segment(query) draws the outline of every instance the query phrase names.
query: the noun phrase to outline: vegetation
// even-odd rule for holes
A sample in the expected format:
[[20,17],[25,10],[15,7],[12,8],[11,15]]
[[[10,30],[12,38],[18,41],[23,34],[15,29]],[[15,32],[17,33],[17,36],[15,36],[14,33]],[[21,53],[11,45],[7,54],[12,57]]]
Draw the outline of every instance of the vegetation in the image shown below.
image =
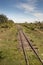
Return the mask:
[[9,28],[13,26],[14,24],[15,23],[11,20],[7,20],[9,19],[4,15],[0,15],[0,28]]
[[[32,43],[33,47],[38,49],[35,49],[38,54],[42,60],[43,62],[43,21],[42,23],[36,22],[38,23],[31,23],[27,24],[29,23],[25,24],[26,23],[22,24],[21,23],[23,30],[29,38]],[[30,52],[31,51],[27,52],[28,56],[30,60],[28,61],[30,61],[30,65],[41,65],[39,61],[32,51]],[[40,29],[40,27],[41,27],[41,28]],[[34,47],[34,45],[35,45],[35,46]],[[35,59],[35,57],[36,57],[36,58]]]
[[[25,65],[25,63],[24,56],[22,51],[19,47],[18,38],[17,40],[18,32],[15,22],[14,24],[14,21],[10,20],[4,15],[0,15],[0,65]],[[29,25],[26,21],[26,23],[20,24],[21,25],[23,30],[30,39],[30,40],[32,43],[32,45],[35,45],[35,49],[37,46],[38,50],[37,48],[36,50],[42,60],[43,60],[43,21],[41,24],[40,22],[34,23],[29,23]],[[31,52],[31,48],[28,52],[28,50],[26,50],[29,62],[30,65],[41,65],[41,64],[33,52],[32,50]]]
[[[8,17],[7,19],[4,23],[4,21],[1,21],[0,26],[0,65],[25,65],[25,62],[22,50],[20,50],[18,46],[19,44],[17,39],[18,33],[18,31],[16,25],[12,20],[8,20]],[[7,24],[8,27],[6,27]],[[4,20],[3,17],[2,19]],[[3,16],[3,15],[2,14],[2,16]],[[6,16],[5,17],[6,19]],[[4,26],[4,27],[3,28],[3,26]]]

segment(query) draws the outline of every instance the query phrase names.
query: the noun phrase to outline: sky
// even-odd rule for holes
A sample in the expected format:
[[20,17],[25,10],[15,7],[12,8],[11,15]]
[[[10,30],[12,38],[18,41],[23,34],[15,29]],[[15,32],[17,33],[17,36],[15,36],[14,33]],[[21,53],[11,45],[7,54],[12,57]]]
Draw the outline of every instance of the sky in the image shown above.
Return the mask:
[[14,22],[18,23],[21,22],[19,23],[28,22],[41,21],[43,21],[43,0],[0,0],[0,14],[4,14],[5,15],[10,19],[14,20]]

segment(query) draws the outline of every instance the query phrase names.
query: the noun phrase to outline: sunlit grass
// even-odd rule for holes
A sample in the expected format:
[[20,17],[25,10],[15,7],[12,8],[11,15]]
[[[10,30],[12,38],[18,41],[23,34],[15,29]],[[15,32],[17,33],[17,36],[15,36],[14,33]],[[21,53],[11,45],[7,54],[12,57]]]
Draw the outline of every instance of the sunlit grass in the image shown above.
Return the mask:
[[[19,45],[17,38],[18,33],[17,30],[16,26],[15,26],[11,28],[6,30],[5,32],[5,29],[3,30],[1,28],[0,32],[0,65],[25,65],[25,60],[24,59],[23,52],[18,49],[18,45]],[[3,31],[2,33],[1,31],[1,29]]]
[[[43,34],[42,34],[35,30],[32,30],[24,26],[23,25],[23,30],[29,38],[32,43],[32,45],[35,44],[37,46],[34,46],[38,48],[37,54],[38,53],[41,59],[43,60]],[[41,65],[39,61],[38,62],[36,58],[38,57],[34,58],[33,57],[32,54],[34,54],[32,51],[32,53],[28,53],[28,57],[30,55],[31,58],[34,60],[31,60],[30,58],[30,65],[31,65],[31,62],[33,61],[33,64],[32,65]],[[35,61],[36,64],[34,64]],[[32,56],[32,57],[31,57],[31,56]]]

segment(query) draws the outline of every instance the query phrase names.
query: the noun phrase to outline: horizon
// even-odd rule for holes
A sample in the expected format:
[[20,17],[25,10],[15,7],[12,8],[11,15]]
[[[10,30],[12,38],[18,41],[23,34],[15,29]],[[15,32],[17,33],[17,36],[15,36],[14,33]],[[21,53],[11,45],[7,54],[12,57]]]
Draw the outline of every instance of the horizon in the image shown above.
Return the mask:
[[13,0],[0,0],[0,14],[4,14],[5,15],[10,19],[11,19],[16,23],[21,23],[28,22],[28,23],[36,21],[43,21],[43,0],[15,0],[17,1]]

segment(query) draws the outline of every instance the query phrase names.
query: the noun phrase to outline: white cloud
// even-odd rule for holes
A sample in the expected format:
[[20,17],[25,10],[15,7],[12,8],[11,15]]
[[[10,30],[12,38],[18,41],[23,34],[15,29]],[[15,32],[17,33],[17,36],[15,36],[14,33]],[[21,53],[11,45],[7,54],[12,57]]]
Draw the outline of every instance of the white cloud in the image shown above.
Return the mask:
[[38,20],[42,21],[43,19],[43,13],[37,12],[33,14],[37,19]]
[[[27,18],[23,19],[22,17],[22,20],[20,19],[18,20],[20,21],[31,21],[29,22],[33,21],[38,20],[42,21],[43,19],[43,13],[40,13],[37,9],[36,5],[37,5],[38,0],[24,0],[27,2],[20,2],[17,4],[16,5],[17,8],[25,11],[22,12],[26,13],[31,14],[35,17],[33,18]],[[31,16],[30,15],[30,17],[31,17]]]
[[22,3],[21,5],[21,9],[22,8],[26,11],[32,11],[36,8],[32,6],[25,3]]
[[37,19],[30,18],[32,17],[26,18],[19,18],[19,17],[15,19],[17,23],[21,22],[20,23],[26,22],[31,23],[29,22],[33,22]]
[[32,12],[35,10],[36,6],[36,4],[37,0],[27,0],[26,3],[24,3],[20,2],[20,3],[16,5],[17,8],[22,9],[25,11]]
[[27,0],[27,3],[29,3],[33,5],[36,5],[37,0]]

